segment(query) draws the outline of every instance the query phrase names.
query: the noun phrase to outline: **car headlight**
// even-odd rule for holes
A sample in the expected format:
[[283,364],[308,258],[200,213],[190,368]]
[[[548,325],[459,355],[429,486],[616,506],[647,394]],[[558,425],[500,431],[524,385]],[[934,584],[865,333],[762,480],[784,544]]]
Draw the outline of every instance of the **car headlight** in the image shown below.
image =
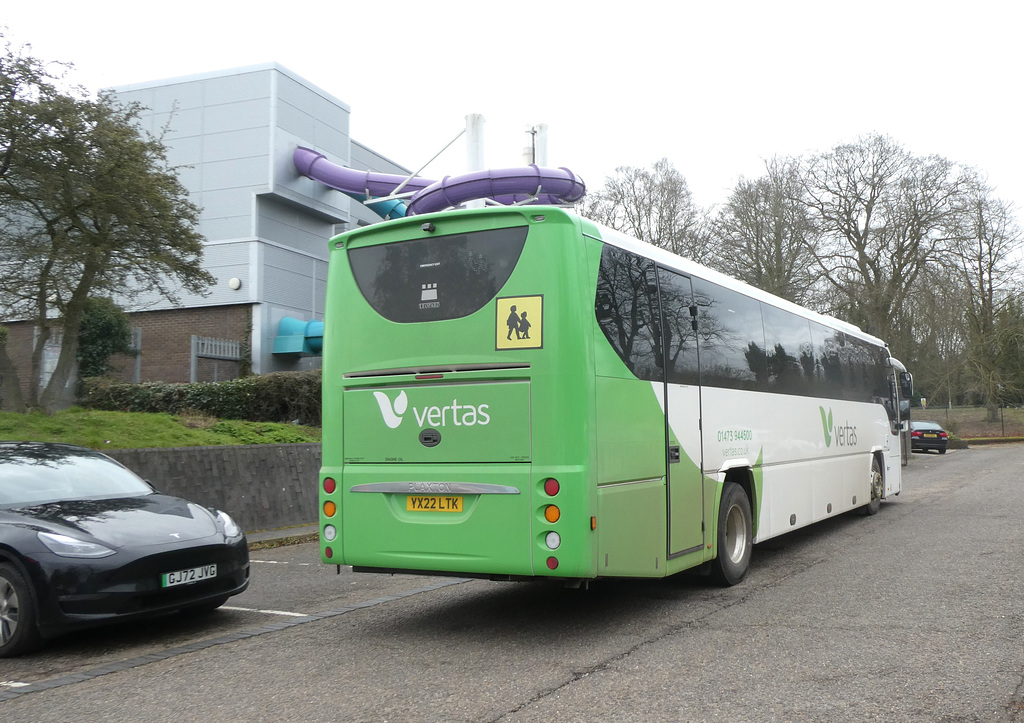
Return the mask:
[[38,539],[52,552],[58,556],[76,558],[101,558],[115,554],[115,550],[98,543],[78,539],[67,535],[45,532],[37,532]]
[[236,538],[242,536],[242,530],[228,514],[222,511],[217,511],[217,518],[223,527],[225,536],[229,538]]

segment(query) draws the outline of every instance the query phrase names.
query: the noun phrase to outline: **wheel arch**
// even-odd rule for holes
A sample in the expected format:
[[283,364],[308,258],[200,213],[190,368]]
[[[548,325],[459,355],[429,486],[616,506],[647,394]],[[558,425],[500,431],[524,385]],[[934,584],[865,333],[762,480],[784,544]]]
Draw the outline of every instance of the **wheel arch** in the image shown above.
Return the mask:
[[26,581],[32,582],[34,579],[24,561],[22,557],[13,549],[0,543],[0,564],[12,564]]
[[12,548],[0,543],[0,564],[7,564],[13,567],[20,575],[27,585],[31,603],[38,616],[42,612],[40,602],[40,592],[38,588],[41,578],[38,568],[34,569],[28,565],[22,555]]
[[29,570],[20,556],[10,548],[0,546],[0,567],[9,568],[12,572],[3,571],[9,579],[13,574],[18,580],[11,580],[14,593],[18,598],[18,614],[11,631],[10,637],[4,644],[3,657],[15,656],[36,650],[44,639],[40,622],[39,594]]
[[884,450],[880,449],[873,449],[870,461],[873,463],[877,462],[878,466],[883,482],[882,488],[884,500],[884,492],[886,488],[886,484],[888,474]]
[[716,503],[716,514],[721,501],[721,491],[724,487],[724,483],[731,482],[738,485],[744,490],[750,504],[752,516],[752,533],[755,540],[758,533],[758,524],[760,516],[760,501],[755,482],[753,470],[750,466],[740,466],[726,469],[723,476],[723,484],[719,490],[719,498]]

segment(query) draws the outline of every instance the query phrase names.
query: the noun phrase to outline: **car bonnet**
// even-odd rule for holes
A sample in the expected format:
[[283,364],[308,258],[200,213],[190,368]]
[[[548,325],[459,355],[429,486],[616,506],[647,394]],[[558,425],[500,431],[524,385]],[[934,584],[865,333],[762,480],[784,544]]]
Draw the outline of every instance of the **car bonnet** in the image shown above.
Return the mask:
[[77,500],[52,502],[7,511],[16,514],[29,522],[53,532],[80,537],[84,534],[111,547],[165,545],[218,535],[218,527],[213,515],[208,509],[181,499],[159,494],[148,495],[97,500]]

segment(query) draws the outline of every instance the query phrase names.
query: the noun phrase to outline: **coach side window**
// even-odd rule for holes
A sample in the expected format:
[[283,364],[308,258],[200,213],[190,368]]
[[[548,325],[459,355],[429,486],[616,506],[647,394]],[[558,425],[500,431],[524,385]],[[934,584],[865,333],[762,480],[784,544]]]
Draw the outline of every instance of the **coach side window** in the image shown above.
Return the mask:
[[815,395],[834,398],[843,398],[845,384],[841,360],[842,349],[845,345],[845,338],[843,333],[812,321],[811,326],[815,367],[815,375],[813,387]]
[[788,394],[809,394],[808,386],[815,378],[815,366],[809,319],[771,305],[761,303],[766,342],[769,385],[772,391]]
[[878,347],[866,341],[847,336],[847,341],[849,366],[848,377],[848,399],[865,402],[876,402],[888,396],[888,369],[885,363],[884,352]]
[[841,358],[845,388],[844,399],[855,401],[864,401],[865,389],[865,361],[860,341],[855,338],[847,336],[841,351]]
[[595,304],[596,318],[606,338],[630,371],[641,380],[663,381],[661,337],[656,271],[650,260],[606,244],[602,250]]
[[701,383],[705,385],[739,389],[764,390],[768,388],[768,374],[764,332],[759,301],[698,278],[693,277],[694,303],[698,306],[698,341],[700,348]]
[[690,278],[665,269],[658,269],[661,304],[663,311],[664,346],[666,351],[665,372],[668,382],[676,384],[695,385],[700,383],[698,363],[697,333],[694,329],[694,317],[690,309],[694,304]]

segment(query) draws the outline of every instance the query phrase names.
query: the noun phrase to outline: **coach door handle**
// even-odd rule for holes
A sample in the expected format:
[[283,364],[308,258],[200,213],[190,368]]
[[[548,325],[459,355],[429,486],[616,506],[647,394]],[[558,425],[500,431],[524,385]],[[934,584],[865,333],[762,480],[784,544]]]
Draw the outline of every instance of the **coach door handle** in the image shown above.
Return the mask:
[[670,463],[676,463],[680,462],[681,456],[680,446],[676,445],[668,447],[668,457]]

